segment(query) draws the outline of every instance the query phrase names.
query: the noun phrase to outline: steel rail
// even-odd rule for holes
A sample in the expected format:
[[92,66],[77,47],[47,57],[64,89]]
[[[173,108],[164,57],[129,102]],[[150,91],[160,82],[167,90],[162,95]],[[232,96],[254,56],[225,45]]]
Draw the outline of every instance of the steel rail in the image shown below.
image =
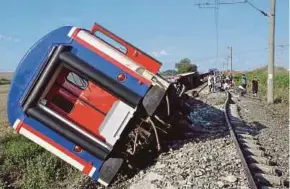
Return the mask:
[[227,125],[232,139],[236,147],[240,158],[243,166],[244,167],[244,171],[246,175],[247,179],[249,183],[249,187],[252,189],[258,189],[258,187],[256,183],[248,165],[245,158],[239,143],[237,139],[237,137],[234,131],[230,121],[229,118],[228,111],[229,105],[231,98],[231,94],[227,91],[226,93],[227,97],[224,106],[224,113]]

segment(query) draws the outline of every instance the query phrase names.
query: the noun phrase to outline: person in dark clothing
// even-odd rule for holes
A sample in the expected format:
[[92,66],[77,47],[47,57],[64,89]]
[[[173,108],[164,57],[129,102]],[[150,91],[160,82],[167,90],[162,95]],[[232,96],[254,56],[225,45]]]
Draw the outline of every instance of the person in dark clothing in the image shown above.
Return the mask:
[[254,79],[252,81],[252,90],[253,96],[257,96],[258,88],[258,80],[255,76]]
[[229,81],[232,86],[233,77],[231,73],[229,76]]

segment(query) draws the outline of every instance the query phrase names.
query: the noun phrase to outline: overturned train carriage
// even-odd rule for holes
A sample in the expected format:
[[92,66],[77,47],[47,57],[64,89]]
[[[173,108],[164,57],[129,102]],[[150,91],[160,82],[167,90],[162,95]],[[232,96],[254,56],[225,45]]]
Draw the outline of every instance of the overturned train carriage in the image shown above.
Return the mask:
[[99,25],[95,24],[90,31],[85,29],[68,26],[59,28],[51,32],[37,42],[27,53],[18,65],[13,78],[8,99],[8,120],[17,132],[31,140],[104,185],[108,185],[116,174],[121,166],[125,162],[129,164],[135,155],[149,148],[160,150],[159,138],[170,128],[178,113],[178,95],[172,85],[158,75],[161,63]]

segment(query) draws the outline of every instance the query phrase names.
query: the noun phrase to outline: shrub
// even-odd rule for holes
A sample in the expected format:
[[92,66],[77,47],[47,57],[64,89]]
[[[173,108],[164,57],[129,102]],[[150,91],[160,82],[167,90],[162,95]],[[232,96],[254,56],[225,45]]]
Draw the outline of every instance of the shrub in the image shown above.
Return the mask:
[[48,153],[43,153],[39,155],[35,158],[28,161],[25,171],[23,179],[23,188],[32,189],[39,189],[50,188],[49,186],[55,181],[60,179],[63,175],[63,173],[61,173],[61,163],[59,159],[55,156],[53,156],[47,152]]
[[[275,67],[274,87],[274,101],[277,103],[289,103],[289,71],[283,68],[277,67],[276,69]],[[248,81],[248,91],[251,92],[251,80],[256,76],[259,80],[259,92],[257,93],[261,94],[262,98],[266,100],[267,90],[267,67],[264,67],[248,72],[245,73]],[[234,79],[237,85],[240,85],[242,73],[234,75]]]
[[10,80],[4,78],[0,78],[0,85],[9,84],[10,84]]
[[45,150],[38,145],[30,141],[24,137],[20,135],[21,136],[17,135],[16,136],[12,136],[4,141],[4,158],[5,156],[4,163],[4,168],[8,170],[19,168],[23,168],[26,166],[26,162],[27,160],[35,157],[40,153],[41,153]]
[[[1,171],[9,177],[13,177],[13,179],[7,182],[12,182],[19,181],[19,185],[23,188],[32,189],[53,188],[52,184],[53,185],[60,181],[60,183],[65,180],[74,178],[75,176],[79,176],[79,172],[74,168],[56,156],[47,151],[40,146],[32,142],[23,136],[19,135],[12,135],[5,138],[1,140],[0,147],[2,147],[2,151],[1,158],[3,162],[1,167]],[[1,187],[1,179],[0,181],[0,189]],[[17,178],[14,178],[16,174]]]

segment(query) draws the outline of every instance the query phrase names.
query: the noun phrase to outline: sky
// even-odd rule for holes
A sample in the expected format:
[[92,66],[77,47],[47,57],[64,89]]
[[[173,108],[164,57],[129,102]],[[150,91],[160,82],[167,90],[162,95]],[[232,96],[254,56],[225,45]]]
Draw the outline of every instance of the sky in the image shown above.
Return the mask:
[[[36,41],[54,29],[66,25],[70,25],[90,29],[95,21],[162,62],[162,70],[173,69],[176,62],[184,58],[188,58],[198,66],[198,70],[203,72],[211,68],[223,69],[223,64],[228,61],[229,51],[229,46],[233,47],[233,69],[239,71],[251,70],[268,64],[269,19],[246,3],[227,5],[223,4],[219,5],[217,10],[210,8],[201,8],[196,4],[201,1],[209,1],[214,2],[214,0],[145,0],[141,1],[131,0],[108,0],[104,1],[96,0],[60,0],[51,0],[47,1],[31,0],[22,1],[10,0],[1,0],[0,13],[0,71],[14,71],[17,65],[23,56]],[[289,68],[289,0],[276,0],[275,65]],[[270,0],[248,0],[264,12],[269,13],[270,7]],[[242,0],[220,0],[220,2],[227,1],[233,2]]]

